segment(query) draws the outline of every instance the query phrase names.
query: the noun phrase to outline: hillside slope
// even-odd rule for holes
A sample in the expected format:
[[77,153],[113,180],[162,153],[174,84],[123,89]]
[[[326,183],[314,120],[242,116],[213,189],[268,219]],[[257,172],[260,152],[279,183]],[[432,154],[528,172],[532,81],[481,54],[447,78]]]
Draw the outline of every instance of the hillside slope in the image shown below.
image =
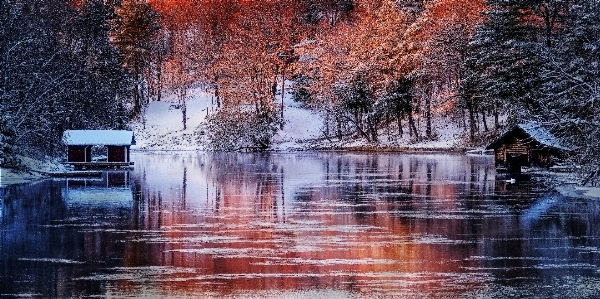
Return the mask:
[[[436,140],[431,141],[415,142],[407,133],[401,138],[388,138],[385,130],[381,130],[378,144],[369,143],[360,138],[348,138],[344,140],[330,139],[323,138],[324,119],[319,113],[302,107],[301,103],[295,102],[291,94],[286,92],[284,100],[284,128],[274,136],[272,150],[333,149],[364,149],[373,150],[382,149],[451,150],[464,147],[464,130],[454,121],[448,118],[436,118],[433,123]],[[136,135],[137,145],[132,148],[136,150],[204,150],[205,136],[201,135],[200,127],[208,115],[215,112],[217,108],[212,94],[200,88],[188,90],[187,111],[187,128],[183,130],[182,113],[175,94],[166,95],[162,101],[152,102],[146,107],[144,120],[132,125]],[[275,101],[280,101],[279,95]]]

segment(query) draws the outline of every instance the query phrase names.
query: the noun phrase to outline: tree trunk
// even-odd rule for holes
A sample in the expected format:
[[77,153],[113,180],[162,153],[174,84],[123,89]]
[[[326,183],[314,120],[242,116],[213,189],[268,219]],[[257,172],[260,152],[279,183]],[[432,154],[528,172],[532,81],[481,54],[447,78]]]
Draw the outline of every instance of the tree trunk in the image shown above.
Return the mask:
[[354,111],[354,118],[355,126],[357,133],[358,133],[368,139],[368,137],[364,132],[362,125],[362,117],[361,112],[359,108],[356,108]]
[[374,142],[377,143],[378,141],[378,137],[377,126],[378,125],[374,124],[373,120],[368,120],[367,124],[370,137],[370,142]]
[[218,85],[215,80],[213,84],[214,88],[214,91],[217,107],[218,108],[222,107],[221,106],[221,101],[219,89]]
[[156,97],[157,101],[161,101],[162,91],[162,67],[163,59],[162,54],[159,53],[159,60],[157,64],[157,84]]
[[187,128],[187,112],[186,101],[185,96],[182,100],[182,103],[181,108],[182,114],[183,130],[186,130]]
[[482,119],[485,133],[486,132],[488,132],[488,128],[487,123],[485,110],[482,109],[481,111]]
[[431,98],[428,96],[426,96],[425,105],[426,103],[426,137],[428,140],[432,139],[432,126],[431,121],[432,117],[431,112]]
[[284,106],[285,88],[285,63],[284,61],[284,66],[282,70],[282,75],[281,94],[281,118],[283,122],[284,114],[283,116],[284,110]]
[[470,141],[473,142],[475,141],[475,129],[476,131],[475,122],[475,113],[471,102],[470,104],[470,100],[467,104],[468,111],[469,115],[470,137]]
[[140,89],[141,89],[139,80],[138,80],[135,85],[134,98],[134,103],[133,112],[136,117],[140,116],[141,114],[141,110],[142,102],[140,92],[141,94]]
[[398,109],[396,112],[397,123],[398,127],[398,132],[401,139],[403,135],[403,129],[401,121],[402,119],[402,112]]
[[478,133],[480,131],[479,128],[480,120],[479,118],[479,114],[475,108],[474,114],[475,118],[475,123],[474,121],[476,132]]
[[329,111],[326,110],[325,113],[325,120],[324,122],[325,126],[324,130],[324,134],[327,139],[329,139],[330,135],[329,129],[330,125],[330,115]]
[[417,129],[415,125],[414,119],[412,115],[412,111],[411,111],[408,116],[409,124],[409,130],[411,139],[414,136],[417,141],[419,141],[420,140]]
[[498,101],[495,101],[494,106],[494,121],[495,129],[498,129],[500,127],[499,120],[499,106]]
[[337,116],[336,118],[336,123],[337,131],[337,135],[339,140],[342,140],[342,136],[341,123],[340,119]]

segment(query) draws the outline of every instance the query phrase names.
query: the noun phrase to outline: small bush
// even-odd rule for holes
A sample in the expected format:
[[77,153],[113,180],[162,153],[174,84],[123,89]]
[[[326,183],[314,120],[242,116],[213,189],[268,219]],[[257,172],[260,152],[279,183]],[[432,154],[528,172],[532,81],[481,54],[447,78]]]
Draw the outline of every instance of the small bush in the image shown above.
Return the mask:
[[282,120],[275,111],[267,111],[258,113],[251,111],[246,111],[237,109],[225,108],[207,118],[206,128],[206,132],[208,139],[208,149],[216,151],[259,151],[266,150],[271,147],[272,138],[277,132],[282,124]]

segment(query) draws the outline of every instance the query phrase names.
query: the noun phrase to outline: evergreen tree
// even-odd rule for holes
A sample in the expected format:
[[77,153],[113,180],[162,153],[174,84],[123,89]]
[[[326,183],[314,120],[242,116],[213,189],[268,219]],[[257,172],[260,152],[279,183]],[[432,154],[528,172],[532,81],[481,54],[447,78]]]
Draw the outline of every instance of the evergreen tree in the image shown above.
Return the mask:
[[597,182],[600,178],[600,150],[598,146],[600,139],[600,93],[599,87],[600,83],[600,1],[581,1],[572,7],[567,21],[565,25],[565,34],[563,39],[556,42],[556,49],[548,52],[548,62],[542,70],[544,103],[534,116],[569,144],[577,149],[575,159],[583,166],[581,170],[587,176],[584,182],[591,181]]
[[477,112],[485,107],[491,107],[498,124],[498,110],[504,109],[509,118],[509,122],[517,122],[539,108],[539,91],[541,84],[539,71],[543,63],[543,57],[539,54],[541,50],[539,37],[540,29],[534,20],[538,19],[532,6],[535,1],[519,0],[487,0],[486,5],[486,22],[477,28],[472,40],[468,46],[464,64],[461,71],[461,105],[469,112],[470,134],[473,142],[478,131],[476,116]]
[[2,1],[0,13],[3,21],[0,65],[0,106],[4,136],[9,136],[8,140],[13,153],[36,155],[54,155],[63,153],[61,138],[65,129],[123,128],[126,112],[120,95],[127,87],[119,62],[114,59],[115,53],[108,41],[106,18],[107,13],[101,8],[101,1],[95,1],[81,13],[75,8],[60,0],[18,2]]
[[[555,42],[561,38],[565,28],[565,17],[569,14],[569,10],[578,1],[562,0],[487,0],[485,14],[488,20],[477,29],[468,49],[465,64],[462,71],[461,85],[463,105],[472,114],[481,109],[491,109],[498,120],[498,110],[504,109],[510,123],[516,123],[537,113],[542,109],[544,96],[542,90],[542,71],[548,62],[547,54],[555,49]],[[478,131],[471,118],[471,132]]]
[[160,28],[158,21],[159,16],[152,8],[146,0],[124,0],[121,6],[116,9],[116,18],[113,25],[114,44],[123,56],[123,67],[131,76],[135,83],[135,88],[133,96],[133,112],[135,116],[139,116],[143,107],[147,102],[147,83],[144,76],[151,64],[153,41]]
[[[85,85],[79,90],[80,103],[84,103],[87,99],[91,99],[88,107],[94,107],[94,116],[91,123],[87,126],[82,124],[78,126],[83,128],[94,127],[107,127],[117,129],[123,129],[127,120],[127,115],[123,103],[131,83],[127,75],[121,67],[122,63],[121,57],[116,49],[110,44],[109,37],[110,27],[108,23],[110,12],[101,0],[91,0],[84,5],[81,16],[78,20],[77,27],[81,29],[75,38],[83,45],[80,52],[76,53],[78,58],[82,60],[83,69],[81,67],[80,82]],[[73,110],[73,113],[80,113],[87,114],[83,111]],[[77,115],[70,115],[70,119],[76,119]]]

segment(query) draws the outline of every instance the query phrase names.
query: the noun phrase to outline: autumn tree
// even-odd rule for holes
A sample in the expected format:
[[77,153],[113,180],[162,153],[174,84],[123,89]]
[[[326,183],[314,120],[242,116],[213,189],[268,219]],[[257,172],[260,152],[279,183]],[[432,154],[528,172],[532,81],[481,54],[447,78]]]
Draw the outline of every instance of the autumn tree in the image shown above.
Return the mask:
[[[481,14],[484,8],[482,0],[477,1],[457,0],[439,0],[424,3],[421,13],[412,24],[407,37],[415,46],[414,53],[415,69],[413,73],[416,91],[423,100],[426,126],[424,135],[426,139],[432,139],[434,134],[432,127],[433,106],[443,106],[447,109],[453,109],[457,100],[456,96],[460,82],[460,71],[464,61],[467,47],[476,27],[483,21]],[[440,108],[436,113],[441,113]]]
[[409,45],[403,41],[410,21],[395,3],[387,1],[366,2],[357,2],[354,11],[355,15],[353,23],[339,24],[320,39],[302,46],[302,56],[306,58],[300,62],[303,74],[308,78],[314,106],[324,110],[328,134],[330,123],[333,121],[338,137],[349,132],[342,132],[342,128],[348,128],[347,123],[351,123],[355,133],[372,142],[378,141],[378,131],[384,126],[388,126],[391,120],[386,109],[392,106],[385,102],[392,98],[385,96],[392,81],[408,75],[414,67],[409,52]]
[[[254,1],[240,4],[238,13],[228,23],[226,29],[228,33],[223,41],[212,50],[217,52],[210,52],[208,59],[212,62],[208,70],[210,83],[216,90],[222,102],[222,107],[217,113],[217,117],[228,118],[238,113],[242,119],[246,119],[252,123],[281,123],[281,108],[276,101],[275,94],[279,82],[283,85],[289,55],[293,54],[292,47],[300,38],[297,29],[299,17],[294,8],[293,1]],[[241,117],[249,113],[249,117]]]

